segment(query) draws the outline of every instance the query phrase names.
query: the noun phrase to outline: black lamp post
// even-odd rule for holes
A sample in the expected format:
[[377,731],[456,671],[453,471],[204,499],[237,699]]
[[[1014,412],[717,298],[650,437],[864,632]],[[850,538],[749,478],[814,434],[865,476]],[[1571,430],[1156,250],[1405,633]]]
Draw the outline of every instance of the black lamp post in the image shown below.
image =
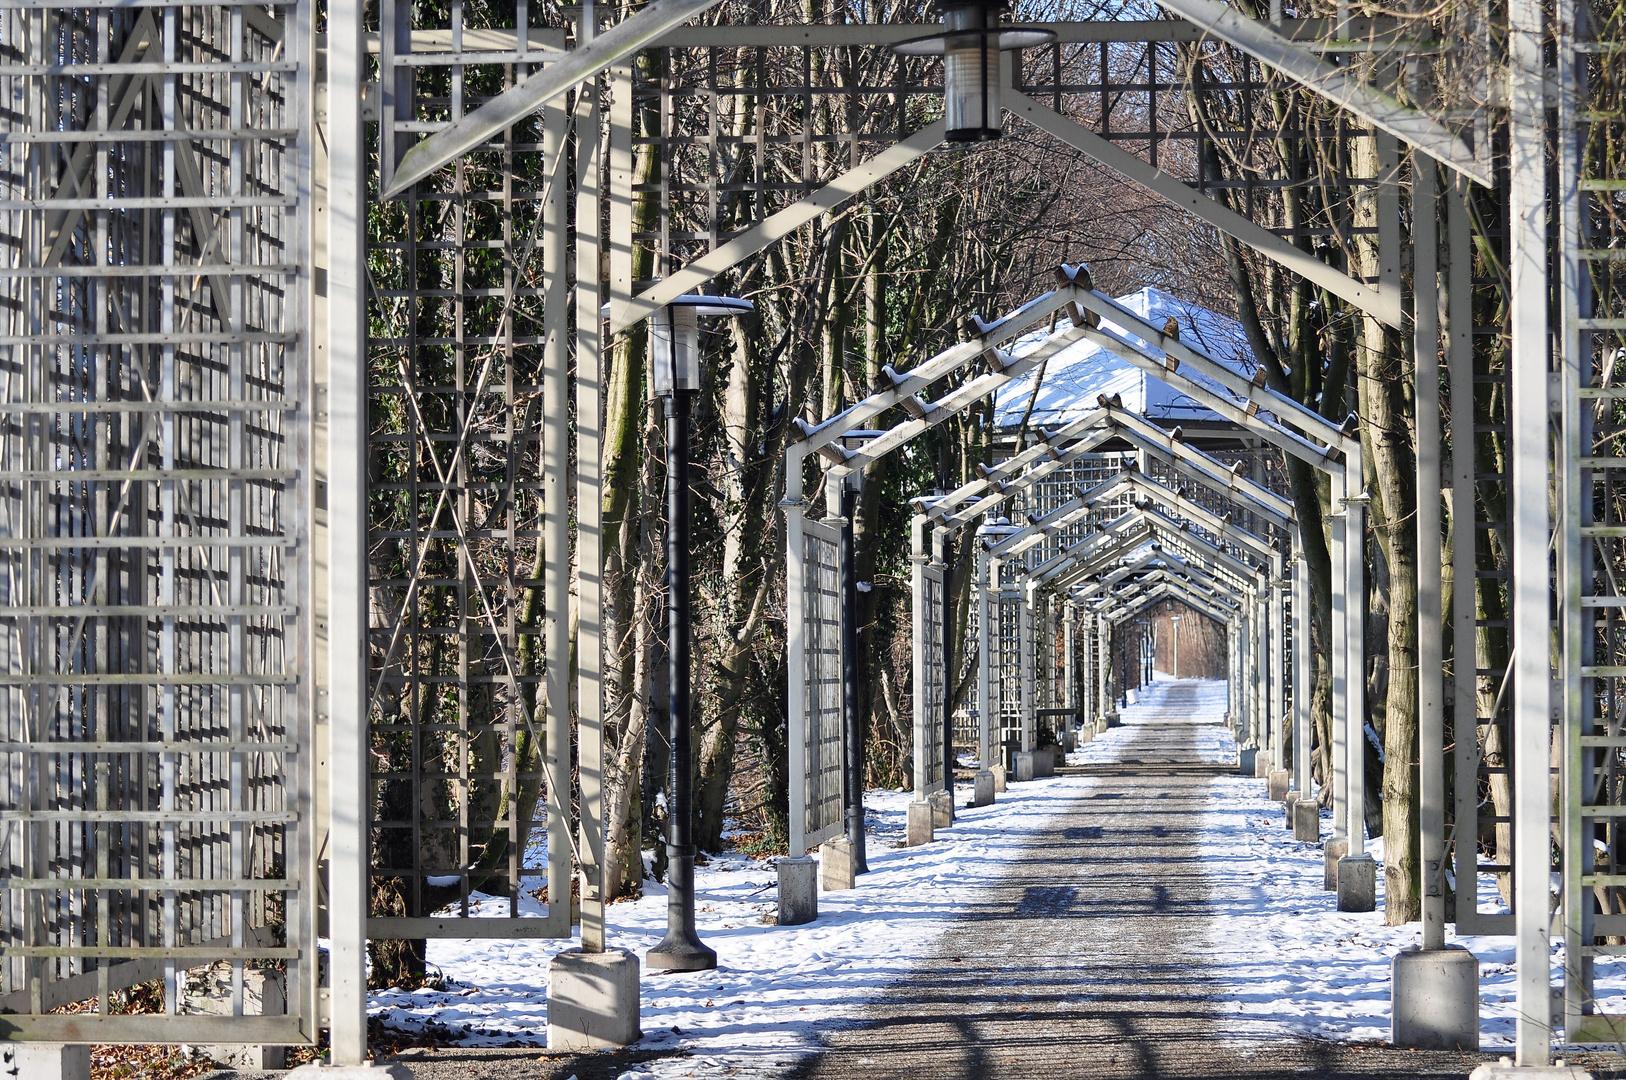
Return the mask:
[[950,142],[971,143],[999,139],[1003,131],[1000,98],[1000,53],[1043,44],[1056,39],[1053,32],[1037,28],[1001,27],[1000,19],[1006,0],[937,0],[944,19],[944,33],[898,43],[892,47],[900,55],[940,55],[944,57],[945,107],[945,139]]
[[700,388],[699,316],[735,316],[754,309],[749,300],[684,294],[651,318],[651,387],[654,394],[665,399],[667,466],[668,656],[669,661],[670,793],[668,832],[668,927],[664,939],[645,956],[649,968],[688,971],[716,968],[716,953],[697,938],[694,888],[693,797],[690,696],[689,433],[693,400]]

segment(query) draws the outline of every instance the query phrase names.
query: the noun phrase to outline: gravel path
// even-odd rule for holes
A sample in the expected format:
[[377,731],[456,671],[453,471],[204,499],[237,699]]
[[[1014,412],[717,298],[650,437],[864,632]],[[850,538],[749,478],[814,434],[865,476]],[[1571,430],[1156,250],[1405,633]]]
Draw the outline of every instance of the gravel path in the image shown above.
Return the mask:
[[1290,1038],[1243,1042],[1224,1031],[1215,999],[1223,993],[1203,964],[1209,934],[1205,914],[1224,899],[1205,876],[1196,843],[1211,776],[1222,767],[1202,751],[1214,729],[1190,722],[1192,688],[1178,683],[1161,688],[1160,708],[1142,710],[1116,765],[1090,768],[1101,775],[1095,786],[1035,833],[1006,879],[989,887],[985,900],[864,1018],[830,1033],[826,1052],[799,1071],[804,1080],[890,1078],[1090,1078],[1467,1075],[1480,1055],[1422,1053]]

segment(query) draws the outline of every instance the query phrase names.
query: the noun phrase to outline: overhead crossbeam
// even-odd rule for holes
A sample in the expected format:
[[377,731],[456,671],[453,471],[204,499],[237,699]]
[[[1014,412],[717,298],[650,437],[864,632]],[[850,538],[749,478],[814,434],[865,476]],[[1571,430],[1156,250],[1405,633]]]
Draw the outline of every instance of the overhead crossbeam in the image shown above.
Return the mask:
[[1076,555],[1047,570],[1044,576],[1030,574],[1029,579],[1041,586],[1061,591],[1075,588],[1075,582],[1101,572],[1126,550],[1135,550],[1147,542],[1159,544],[1166,553],[1179,558],[1184,565],[1197,565],[1212,577],[1223,577],[1238,586],[1251,586],[1258,578],[1258,567],[1244,562],[1218,546],[1157,519],[1150,511],[1138,511],[1134,524],[1140,530],[1105,549]]
[[663,34],[710,9],[718,0],[655,0],[646,7],[545,67],[412,147],[405,153],[383,198],[392,199],[459,156],[486,143],[546,103],[659,39]]
[[1262,225],[1202,193],[1190,185],[1032,97],[1012,91],[1006,103],[1007,110],[1170,203],[1191,214],[1291,272],[1396,329],[1403,327],[1404,317],[1399,291],[1366,283],[1325,262]]
[[1429,114],[1408,107],[1364,81],[1356,71],[1334,66],[1288,39],[1268,24],[1246,17],[1220,0],[1156,0],[1163,8],[1249,55],[1345,111],[1389,133],[1433,159],[1484,186],[1495,187],[1493,176],[1456,135]]

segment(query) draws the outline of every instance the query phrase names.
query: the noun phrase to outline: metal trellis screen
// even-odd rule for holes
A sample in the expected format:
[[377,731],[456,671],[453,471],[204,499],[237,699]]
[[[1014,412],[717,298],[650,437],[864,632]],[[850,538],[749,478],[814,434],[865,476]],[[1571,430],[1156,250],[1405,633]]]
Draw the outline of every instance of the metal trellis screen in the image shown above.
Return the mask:
[[917,797],[944,788],[943,747],[946,685],[944,622],[944,568],[941,564],[917,565],[918,576],[915,594],[916,609],[913,628],[915,697],[914,708],[914,786]]
[[1002,589],[998,596],[996,630],[993,644],[995,665],[995,690],[998,696],[997,704],[996,753],[1002,753],[997,749],[1021,738],[1022,716],[1023,662],[1021,643],[1021,617],[1025,601],[1020,593],[1012,589]]
[[[0,346],[0,636],[0,719],[5,741],[0,783],[0,1037],[83,1042],[307,1042],[315,1040],[314,890],[311,876],[311,693],[309,358],[309,5],[243,6],[196,4],[0,9],[0,168],[5,326]],[[242,1016],[245,967],[286,971],[287,1015]],[[188,971],[205,967],[234,989],[228,1015],[182,1016]],[[117,990],[161,978],[167,1015],[112,1015]],[[83,1000],[80,1012],[49,1014]]]
[[843,675],[841,659],[842,613],[839,556],[841,533],[832,526],[810,521],[803,524],[804,561],[803,630],[803,730],[795,740],[801,763],[792,767],[801,773],[803,845],[812,846],[834,835],[842,826],[844,731]]

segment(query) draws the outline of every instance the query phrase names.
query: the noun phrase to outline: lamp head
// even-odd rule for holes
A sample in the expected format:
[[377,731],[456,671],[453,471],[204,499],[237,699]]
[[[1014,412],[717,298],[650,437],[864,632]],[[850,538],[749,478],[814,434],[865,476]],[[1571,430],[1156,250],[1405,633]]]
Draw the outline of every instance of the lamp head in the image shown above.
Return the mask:
[[1002,115],[1000,103],[1001,53],[1054,41],[1055,34],[1047,30],[1001,26],[1000,17],[1006,5],[1004,0],[937,0],[944,19],[944,33],[898,43],[892,47],[901,55],[940,55],[944,57],[945,109],[945,141],[964,144],[995,140],[1002,136]]
[[738,298],[687,294],[675,298],[662,309],[651,316],[650,359],[651,392],[658,397],[669,397],[676,391],[697,391],[701,388],[700,343],[700,317],[735,317],[755,310],[751,301]]

